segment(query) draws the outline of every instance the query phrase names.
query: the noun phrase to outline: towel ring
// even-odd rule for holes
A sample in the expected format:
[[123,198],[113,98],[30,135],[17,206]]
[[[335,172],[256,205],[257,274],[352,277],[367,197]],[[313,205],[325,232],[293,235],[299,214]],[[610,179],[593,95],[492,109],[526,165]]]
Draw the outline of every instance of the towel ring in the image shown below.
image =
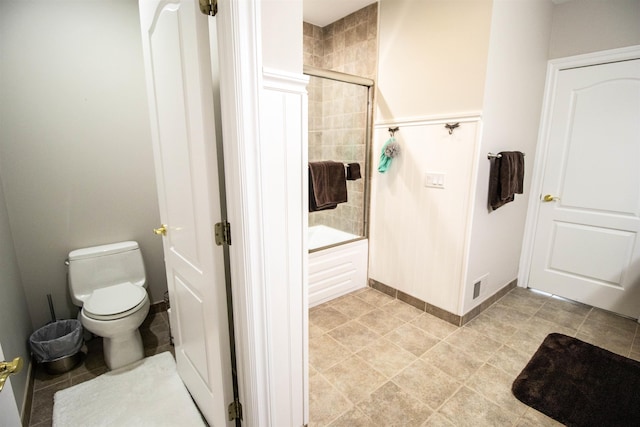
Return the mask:
[[394,137],[396,132],[399,131],[399,127],[390,128],[392,127],[388,128],[389,133],[392,138]]

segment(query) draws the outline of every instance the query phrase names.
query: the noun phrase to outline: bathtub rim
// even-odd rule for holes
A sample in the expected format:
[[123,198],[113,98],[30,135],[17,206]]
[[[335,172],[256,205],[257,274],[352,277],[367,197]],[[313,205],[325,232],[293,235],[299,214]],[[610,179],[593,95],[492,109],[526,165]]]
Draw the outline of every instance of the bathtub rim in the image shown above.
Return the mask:
[[316,227],[320,228],[320,227],[324,228],[352,236],[352,238],[349,238],[325,245],[313,248],[309,248],[308,251],[309,254],[333,248],[339,246],[359,241],[365,239],[369,238],[365,236],[359,236],[339,229],[325,224],[316,224],[311,226],[307,226],[307,236],[309,236],[309,232],[312,228]]
[[364,236],[360,236],[355,238],[331,244],[308,250],[309,254],[313,253],[318,252],[340,246],[359,241],[368,239],[368,238]]

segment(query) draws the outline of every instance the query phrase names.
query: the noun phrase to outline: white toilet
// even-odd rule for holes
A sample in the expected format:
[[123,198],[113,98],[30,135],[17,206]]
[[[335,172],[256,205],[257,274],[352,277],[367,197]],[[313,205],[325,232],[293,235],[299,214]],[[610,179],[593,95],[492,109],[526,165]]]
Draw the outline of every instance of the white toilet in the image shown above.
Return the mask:
[[146,277],[142,254],[136,241],[123,242],[74,250],[68,254],[68,275],[71,298],[75,305],[83,307],[78,317],[85,329],[103,338],[103,346],[105,363],[109,369],[116,369],[144,358],[142,339],[138,329],[148,314],[150,304],[146,289]]

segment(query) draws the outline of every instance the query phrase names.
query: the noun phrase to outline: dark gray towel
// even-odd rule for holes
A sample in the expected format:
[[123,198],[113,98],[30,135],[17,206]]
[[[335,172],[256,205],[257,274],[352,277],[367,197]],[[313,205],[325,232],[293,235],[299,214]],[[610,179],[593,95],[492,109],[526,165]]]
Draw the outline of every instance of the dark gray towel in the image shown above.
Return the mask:
[[309,162],[309,212],[336,208],[338,203],[342,203],[347,202],[347,194],[345,170],[344,164],[331,161]]
[[523,194],[524,164],[524,154],[520,152],[501,152],[499,158],[494,158],[491,164],[489,183],[489,203],[491,210],[495,210],[507,203],[514,200],[514,194]]
[[361,178],[360,166],[359,163],[350,163],[347,165],[346,178],[348,180],[356,180]]

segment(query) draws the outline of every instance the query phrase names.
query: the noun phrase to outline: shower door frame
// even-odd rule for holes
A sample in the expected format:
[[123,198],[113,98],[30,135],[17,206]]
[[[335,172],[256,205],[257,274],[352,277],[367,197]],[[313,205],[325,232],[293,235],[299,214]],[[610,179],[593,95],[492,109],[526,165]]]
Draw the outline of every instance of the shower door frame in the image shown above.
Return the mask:
[[304,65],[303,68],[303,74],[313,77],[323,78],[340,82],[363,86],[367,88],[367,101],[365,133],[365,167],[364,174],[365,178],[363,204],[363,235],[358,238],[318,248],[310,252],[319,251],[355,241],[369,238],[369,226],[370,210],[372,167],[371,168],[372,155],[373,115],[373,101],[375,84],[374,80],[368,78],[340,72]]

